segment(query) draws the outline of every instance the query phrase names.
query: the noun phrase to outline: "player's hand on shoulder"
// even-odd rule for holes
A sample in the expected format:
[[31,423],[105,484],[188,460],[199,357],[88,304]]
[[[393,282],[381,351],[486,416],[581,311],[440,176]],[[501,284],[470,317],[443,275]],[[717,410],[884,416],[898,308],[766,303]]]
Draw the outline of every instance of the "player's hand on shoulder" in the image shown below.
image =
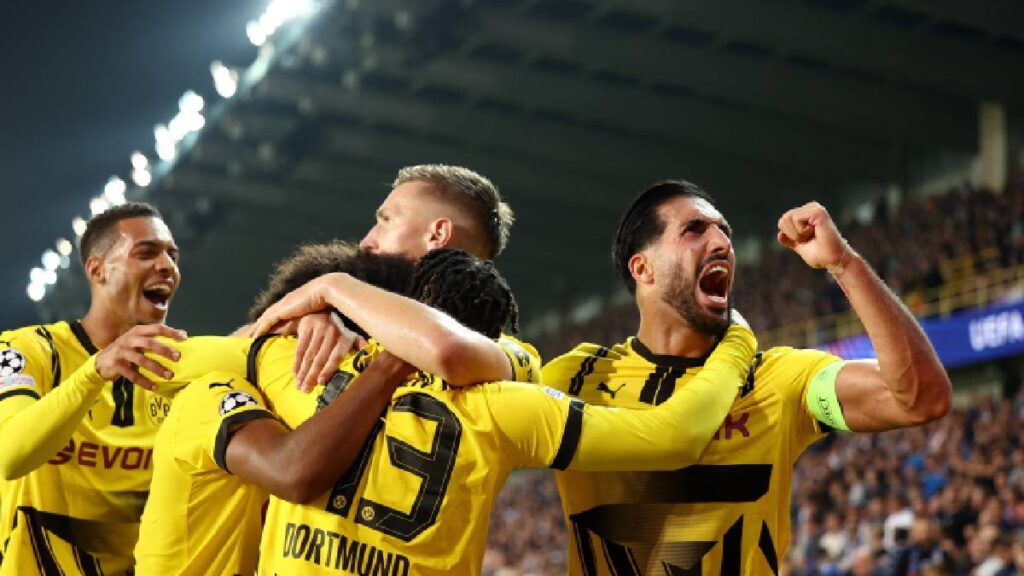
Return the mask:
[[173,378],[173,372],[155,360],[145,356],[147,351],[176,362],[181,354],[174,348],[156,339],[161,336],[180,341],[188,337],[185,332],[162,324],[147,324],[133,327],[97,354],[95,364],[97,372],[106,380],[114,380],[122,377],[147,390],[155,390],[157,385],[141,374],[138,369],[144,368],[167,379]]
[[777,239],[779,243],[793,250],[812,268],[823,268],[840,265],[851,248],[839,232],[828,211],[818,202],[811,202],[799,207],[789,210],[779,219]]
[[272,332],[284,321],[296,319],[306,315],[324,310],[330,307],[326,297],[331,284],[345,274],[339,273],[333,273],[321,276],[294,290],[266,309],[251,327],[248,336],[255,337]]
[[326,383],[337,369],[339,364],[351,350],[360,348],[366,345],[366,340],[350,329],[328,312],[321,312],[304,316],[299,319],[296,326],[296,334],[298,341],[293,368],[297,387],[307,393],[316,385]]

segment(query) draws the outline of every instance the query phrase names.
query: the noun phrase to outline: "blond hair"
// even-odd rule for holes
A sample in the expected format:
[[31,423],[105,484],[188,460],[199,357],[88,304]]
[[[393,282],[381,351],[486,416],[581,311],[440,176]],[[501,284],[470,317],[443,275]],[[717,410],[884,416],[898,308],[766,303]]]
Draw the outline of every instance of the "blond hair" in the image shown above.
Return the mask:
[[499,255],[506,247],[514,219],[513,211],[507,203],[502,201],[498,188],[487,178],[469,169],[463,167],[435,164],[426,164],[405,167],[400,169],[392,187],[409,182],[426,182],[434,186],[436,190],[468,212],[486,240],[488,257],[493,258]]

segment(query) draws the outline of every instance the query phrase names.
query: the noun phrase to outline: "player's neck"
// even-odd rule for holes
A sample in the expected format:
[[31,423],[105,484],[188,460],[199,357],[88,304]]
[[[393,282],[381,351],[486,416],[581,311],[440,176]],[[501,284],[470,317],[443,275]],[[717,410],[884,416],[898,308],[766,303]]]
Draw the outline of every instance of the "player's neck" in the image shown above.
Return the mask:
[[660,313],[653,315],[641,314],[641,320],[637,333],[637,337],[653,354],[687,357],[701,357],[707,355],[715,343],[716,337],[695,330],[673,314]]
[[94,304],[82,319],[81,324],[89,338],[95,346],[101,349],[107,346],[131,328],[131,324],[116,319],[116,315],[111,314]]

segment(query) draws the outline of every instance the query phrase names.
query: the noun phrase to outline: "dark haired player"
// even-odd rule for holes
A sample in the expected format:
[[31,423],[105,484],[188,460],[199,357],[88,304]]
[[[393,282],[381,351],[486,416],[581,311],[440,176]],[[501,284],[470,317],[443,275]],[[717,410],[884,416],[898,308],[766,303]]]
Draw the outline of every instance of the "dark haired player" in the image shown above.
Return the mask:
[[129,203],[114,207],[90,220],[80,242],[80,256],[90,288],[91,305],[83,320],[31,326],[0,333],[0,560],[0,574],[125,574],[131,570],[133,548],[151,476],[153,440],[167,401],[131,384],[151,387],[153,382],[138,373],[136,366],[162,371],[159,363],[142,355],[147,349],[172,360],[178,353],[155,337],[184,338],[184,333],[162,325],[179,283],[178,248],[158,211],[148,204]]
[[[750,369],[755,343],[749,330],[736,326],[729,333],[690,387],[657,410],[640,412],[589,407],[554,390],[513,382],[498,382],[456,389],[428,373],[418,372],[398,388],[385,415],[351,469],[305,506],[272,497],[260,547],[260,574],[479,574],[487,537],[488,516],[496,496],[510,471],[518,467],[544,467],[606,470],[675,468],[694,462],[722,420]],[[490,264],[461,251],[447,249],[430,252],[419,261],[410,295],[444,310],[469,327],[493,339],[516,317],[516,309],[506,283]],[[314,309],[333,302],[329,276],[292,294],[270,308],[257,325],[271,325],[291,311]],[[367,374],[380,359],[374,342],[341,368],[343,375]],[[230,444],[227,449],[228,466],[233,466]]]
[[[911,315],[839,233],[826,210],[815,202],[786,212],[779,221],[778,240],[814,268],[826,268],[844,290],[878,353],[878,361],[846,362],[825,352],[779,347],[758,353],[753,371],[721,428],[695,465],[674,472],[606,474],[571,472],[558,474],[559,489],[570,532],[570,574],[612,574],[776,574],[789,542],[791,472],[795,460],[808,445],[831,430],[878,431],[921,424],[944,416],[951,402],[950,382],[927,338]],[[688,390],[728,326],[735,257],[728,224],[703,189],[684,181],[666,181],[651,186],[636,198],[618,224],[612,259],[627,288],[634,294],[641,317],[637,335],[611,348],[585,343],[545,365],[542,381],[590,403],[636,409],[651,409]]]
[[[297,390],[290,368],[297,344],[294,338],[264,338],[194,337],[178,344],[182,359],[174,365],[175,381],[161,381],[161,390],[171,393],[181,389],[158,436],[153,457],[154,475],[136,552],[139,573],[252,573],[259,537],[259,509],[269,493],[302,502],[320,494],[346,469],[357,454],[394,389],[412,371],[410,366],[385,353],[352,385],[343,402],[335,402],[311,419],[319,404],[326,405],[352,377],[347,373],[336,377],[329,388],[310,395]],[[343,297],[333,302],[341,313],[380,338],[390,349],[414,359],[427,369],[443,370],[444,345],[453,342],[482,356],[483,376],[466,371],[456,377],[479,380],[493,372],[523,379],[528,375],[514,360],[525,352],[509,342],[497,343],[459,324],[444,314],[391,291],[405,292],[412,280],[414,264],[401,256],[377,255],[355,250],[350,244],[334,243],[304,246],[278,267],[266,292],[259,297],[252,313],[259,313],[293,286],[309,278],[319,278],[314,284],[339,283]],[[278,415],[296,429],[291,430],[275,420]]]

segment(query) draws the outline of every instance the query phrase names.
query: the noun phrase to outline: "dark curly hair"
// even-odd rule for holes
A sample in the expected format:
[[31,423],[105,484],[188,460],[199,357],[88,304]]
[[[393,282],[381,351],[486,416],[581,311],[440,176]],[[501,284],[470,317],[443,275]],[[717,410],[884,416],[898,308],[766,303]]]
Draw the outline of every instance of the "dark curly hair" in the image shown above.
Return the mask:
[[506,327],[512,334],[518,333],[518,306],[506,281],[489,261],[481,260],[462,250],[445,248],[434,250],[423,256],[417,264],[408,296],[445,312],[466,326],[491,338],[497,338]]
[[411,281],[415,264],[400,256],[369,253],[360,249],[354,244],[338,240],[325,243],[303,245],[292,255],[278,263],[266,289],[257,298],[249,313],[250,321],[254,322],[268,308],[289,293],[321,275],[337,272],[345,272],[364,282],[393,292],[404,293]]

